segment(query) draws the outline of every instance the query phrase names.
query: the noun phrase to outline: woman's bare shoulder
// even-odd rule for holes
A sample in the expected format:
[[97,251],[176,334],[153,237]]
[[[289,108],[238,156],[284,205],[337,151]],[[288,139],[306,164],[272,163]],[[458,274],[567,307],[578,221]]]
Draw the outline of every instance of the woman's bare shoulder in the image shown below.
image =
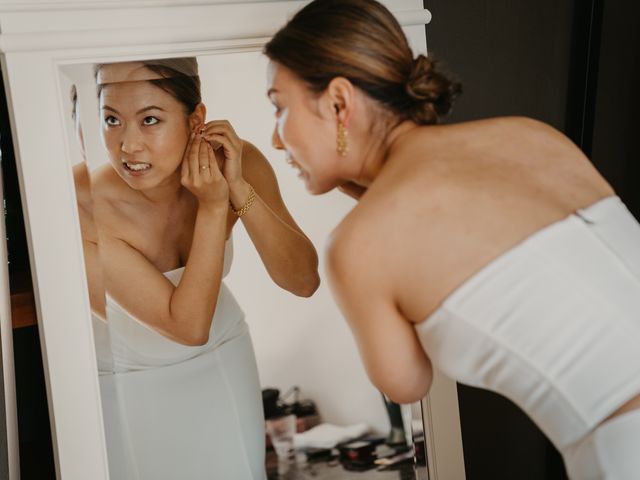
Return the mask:
[[102,230],[118,230],[117,226],[134,220],[129,213],[131,205],[135,203],[131,189],[118,175],[111,166],[107,164],[94,169],[91,173],[91,186],[96,222]]
[[265,156],[260,150],[259,148],[249,141],[245,139],[241,139],[243,145],[242,150],[242,158],[243,168],[259,168],[265,164],[268,164],[268,161]]
[[247,154],[253,157],[254,156],[263,156],[260,150],[251,142],[245,139],[241,139],[243,146],[243,154]]
[[577,149],[571,140],[562,132],[553,126],[549,124],[534,118],[523,116],[504,116],[472,121],[459,124],[462,128],[475,129],[486,135],[493,134],[512,138],[514,142],[538,142],[549,143],[555,146],[572,147]]
[[328,245],[330,250],[344,251],[346,256],[354,255],[360,257],[379,258],[389,246],[397,241],[397,236],[406,226],[406,220],[409,210],[400,199],[404,196],[402,192],[380,189],[370,188],[360,199],[358,203],[341,221],[334,229],[331,234]]
[[91,190],[95,201],[114,201],[118,199],[122,199],[126,197],[130,189],[109,164],[105,164],[91,171]]
[[531,117],[515,115],[512,116],[504,116],[490,117],[452,124],[456,126],[472,128],[506,128],[514,130],[529,131],[535,130],[542,131],[549,133],[561,133],[551,125]]
[[449,133],[453,135],[476,134],[482,133],[486,135],[495,132],[507,133],[511,135],[544,135],[553,136],[559,138],[567,138],[564,134],[551,125],[531,117],[521,116],[499,116],[465,121],[456,123],[435,125],[422,127],[427,132],[433,128],[442,130],[443,133]]

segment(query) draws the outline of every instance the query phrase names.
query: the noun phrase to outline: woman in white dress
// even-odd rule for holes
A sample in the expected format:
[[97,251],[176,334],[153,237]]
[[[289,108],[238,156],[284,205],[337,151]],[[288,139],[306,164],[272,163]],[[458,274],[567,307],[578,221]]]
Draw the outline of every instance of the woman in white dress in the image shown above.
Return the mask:
[[427,394],[432,378],[432,364],[460,382],[500,392],[521,407],[560,450],[571,478],[640,479],[640,226],[582,152],[563,135],[547,125],[527,118],[497,118],[450,125],[435,125],[448,112],[459,89],[425,56],[414,57],[398,22],[388,10],[375,0],[315,0],[298,12],[265,47],[270,61],[268,94],[277,109],[273,145],[286,150],[288,161],[298,166],[308,191],[319,195],[338,187],[359,201],[333,233],[328,252],[328,269],[333,291],[351,327],[370,378],[376,386],[396,402],[414,402]]
[[232,259],[231,230],[240,218],[273,281],[296,295],[310,296],[318,286],[317,256],[313,246],[293,220],[282,201],[274,174],[263,155],[251,144],[239,138],[227,120],[206,121],[206,109],[200,98],[200,82],[194,57],[148,61],[97,65],[96,69],[103,141],[111,162],[92,173],[93,205],[106,292],[106,313],[111,363],[103,366],[100,377],[111,478],[121,480],[198,479],[264,479],[264,421],[255,359],[244,314],[223,281]]

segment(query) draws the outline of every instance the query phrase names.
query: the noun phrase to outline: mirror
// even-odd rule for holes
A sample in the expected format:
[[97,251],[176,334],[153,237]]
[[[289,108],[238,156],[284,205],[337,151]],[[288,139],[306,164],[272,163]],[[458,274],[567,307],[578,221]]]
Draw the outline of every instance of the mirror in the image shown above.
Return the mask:
[[[133,208],[127,192],[135,186],[135,178],[129,185],[113,172],[107,129],[128,121],[129,110],[142,99],[150,105],[166,96],[164,91],[144,80],[110,83],[101,87],[100,102],[92,63],[61,66],[60,81],[65,108],[67,141],[70,146],[87,274],[111,478],[201,478],[213,472],[218,478],[260,478],[265,462],[265,439],[260,389],[277,388],[284,401],[293,402],[292,391],[311,408],[298,429],[310,428],[319,422],[358,428],[384,438],[390,431],[390,418],[405,429],[405,439],[421,427],[420,408],[387,409],[381,394],[368,382],[349,328],[332,300],[322,267],[325,242],[336,221],[350,209],[353,201],[337,192],[319,197],[311,197],[286,163],[283,154],[269,145],[274,122],[273,108],[266,97],[266,60],[259,51],[203,55],[196,57],[207,121],[227,119],[240,137],[254,144],[273,168],[284,203],[299,226],[317,248],[320,261],[321,286],[310,299],[300,298],[274,284],[242,222],[236,222],[224,249],[223,283],[219,290],[212,334],[203,347],[176,341],[158,326],[143,321],[128,311],[129,304],[143,312],[156,307],[153,299],[135,307],[135,300],[149,298],[143,275],[127,274],[134,257],[121,256],[110,235],[124,224],[134,233],[127,245],[141,245],[137,252],[173,282],[179,281],[187,255],[167,256],[158,250],[160,236],[173,245],[191,238],[193,214],[188,221],[162,218],[163,232],[153,230],[157,224]],[[140,118],[143,126],[167,120],[165,112],[148,111]],[[139,172],[157,165],[136,160],[124,165],[138,178]]]

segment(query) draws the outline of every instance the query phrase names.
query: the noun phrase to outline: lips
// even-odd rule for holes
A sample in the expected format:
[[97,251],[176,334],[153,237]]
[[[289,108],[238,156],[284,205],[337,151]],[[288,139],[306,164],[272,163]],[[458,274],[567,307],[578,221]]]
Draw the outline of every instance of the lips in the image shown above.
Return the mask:
[[286,161],[288,165],[297,170],[298,170],[298,176],[300,176],[302,172],[302,169],[299,164],[292,159],[291,156],[287,155],[286,157]]

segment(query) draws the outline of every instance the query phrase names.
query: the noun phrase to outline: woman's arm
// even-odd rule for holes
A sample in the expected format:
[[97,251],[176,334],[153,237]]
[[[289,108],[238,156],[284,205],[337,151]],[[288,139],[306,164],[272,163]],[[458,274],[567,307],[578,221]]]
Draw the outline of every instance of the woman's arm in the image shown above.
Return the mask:
[[384,233],[350,227],[335,232],[328,248],[327,263],[330,284],[334,297],[350,326],[369,378],[376,387],[397,403],[408,403],[420,400],[429,390],[432,379],[431,362],[423,350],[413,326],[400,312],[392,295],[393,287],[390,282],[393,259],[397,249],[384,240]]
[[249,195],[250,185],[254,188],[256,195],[254,203],[249,210],[241,219],[272,280],[281,287],[299,296],[310,297],[319,286],[318,259],[314,246],[294,221],[282,200],[275,175],[269,163],[257,148],[245,142],[244,169],[246,179],[230,187],[230,198],[235,208],[241,208]]
[[294,221],[282,200],[275,175],[267,160],[255,146],[238,138],[230,124],[225,121],[213,121],[205,125],[205,138],[222,144],[225,151],[223,172],[229,184],[231,203],[236,210],[241,209],[249,197],[251,186],[255,191],[255,201],[241,219],[272,280],[281,287],[299,296],[310,297],[319,286],[318,259],[314,246]]
[[[197,138],[192,138],[183,163],[182,184],[199,198],[190,252],[180,282],[176,287],[139,251],[124,240],[123,235],[113,228],[109,228],[114,222],[99,222],[100,244],[104,267],[106,289],[109,294],[132,315],[174,341],[188,345],[201,345],[207,342],[220,287],[223,267],[228,207],[228,186],[217,166],[210,144]],[[117,217],[118,211],[101,217]],[[202,165],[207,165],[207,169],[201,170]]]

